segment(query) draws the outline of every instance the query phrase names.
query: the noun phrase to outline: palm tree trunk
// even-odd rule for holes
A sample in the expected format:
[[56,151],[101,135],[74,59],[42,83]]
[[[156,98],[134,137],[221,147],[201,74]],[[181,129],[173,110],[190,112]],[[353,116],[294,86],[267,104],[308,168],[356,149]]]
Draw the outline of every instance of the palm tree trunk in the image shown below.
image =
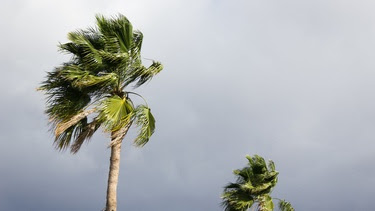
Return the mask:
[[120,162],[120,157],[121,147],[122,143],[119,143],[112,146],[111,149],[110,166],[109,171],[107,193],[106,211],[116,211],[117,209],[117,187],[119,174]]
[[107,189],[106,207],[105,211],[116,211],[117,209],[117,189],[119,173],[120,165],[120,158],[122,141],[126,134],[131,124],[130,122],[130,124],[125,127],[124,127],[117,131],[113,132],[112,131],[111,138],[111,145],[110,143],[111,149],[110,164],[108,180]]

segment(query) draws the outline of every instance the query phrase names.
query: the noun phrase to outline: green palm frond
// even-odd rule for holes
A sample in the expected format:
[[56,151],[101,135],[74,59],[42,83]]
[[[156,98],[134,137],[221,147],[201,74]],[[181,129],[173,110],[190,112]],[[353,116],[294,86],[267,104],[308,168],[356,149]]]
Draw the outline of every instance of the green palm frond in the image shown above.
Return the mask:
[[268,194],[264,194],[266,195],[263,195],[258,199],[259,211],[273,211],[274,209],[274,204],[270,195]]
[[135,146],[140,147],[145,145],[149,140],[149,139],[154,132],[155,128],[155,120],[151,112],[151,109],[146,106],[142,105],[139,105],[135,110],[135,123],[140,129],[139,128],[139,133],[137,137],[134,141]]
[[142,48],[143,38],[143,34],[139,31],[135,30],[134,32],[133,30],[133,41],[131,49],[132,51],[132,55],[133,57],[138,56],[140,56],[141,48]]
[[78,91],[76,90],[72,90],[68,88],[65,93],[65,94],[54,98],[53,101],[48,101],[47,106],[46,113],[49,115],[51,120],[66,120],[78,113],[80,111],[87,106],[90,101],[90,97],[86,94]]
[[257,155],[254,155],[254,157],[247,155],[246,158],[248,159],[250,166],[255,174],[257,174],[261,175],[267,171],[267,165],[264,159],[264,158],[261,157]]
[[163,69],[163,65],[161,63],[157,62],[154,61],[150,66],[149,68],[146,68],[143,66],[136,68],[132,71],[126,79],[125,81],[125,85],[135,82],[135,87],[138,87],[142,85],[150,80]]
[[52,120],[65,120],[73,116],[79,112],[87,106],[91,100],[90,95],[86,92],[77,88],[71,86],[65,79],[61,77],[59,68],[47,74],[47,78],[42,84],[39,90],[44,90],[47,96],[46,111],[45,111]]
[[63,78],[71,83],[72,86],[77,88],[82,89],[96,85],[100,84],[102,86],[113,86],[117,84],[118,82],[118,77],[116,73],[103,73],[99,75],[92,75],[89,71],[85,71],[81,69],[78,66],[74,65],[70,65],[65,67],[64,68],[60,73]]
[[72,32],[68,34],[68,39],[75,45],[69,44],[63,44],[59,46],[62,51],[66,51],[70,53],[74,53],[75,58],[80,62],[84,64],[88,67],[95,67],[102,64],[102,59],[98,52],[98,50],[103,48],[104,44],[101,36],[93,28],[88,30],[79,30]]
[[111,96],[101,102],[100,108],[100,112],[98,117],[99,123],[100,121],[107,131],[115,131],[125,126],[130,123],[134,114],[133,110],[134,110],[133,106],[130,100],[126,98],[127,97],[122,98],[118,96]]
[[291,204],[291,203],[284,200],[280,200],[278,204],[280,211],[294,211],[294,209]]
[[225,211],[247,211],[255,202],[253,197],[245,192],[244,192],[240,190],[231,190],[223,193],[222,197],[223,201],[221,205],[223,206]]
[[98,29],[107,41],[111,41],[112,45],[118,46],[120,51],[124,52],[128,52],[131,48],[132,43],[133,39],[133,29],[132,25],[126,17],[120,14],[115,18],[111,19],[106,19],[104,16],[100,15],[96,15],[97,25],[98,25]]
[[97,98],[104,94],[109,92],[116,83],[117,77],[115,73],[104,74],[101,76],[96,76],[90,75],[87,71],[83,71],[77,66],[68,64],[66,65],[55,69],[54,71],[47,74],[47,78],[39,89],[45,91],[47,95],[47,107],[46,112],[52,120],[56,120],[57,122],[66,121],[83,110],[84,108],[88,106],[92,98]]
[[241,189],[241,184],[235,183],[230,183],[225,186],[225,191],[230,191],[232,189]]
[[275,171],[275,165],[273,161],[271,160],[269,160],[268,163],[268,169],[273,172]]
[[[118,52],[120,53],[111,53],[105,50],[101,50],[99,51],[98,52],[101,57],[102,57],[103,61],[103,63],[105,63],[107,68],[109,69],[113,68],[115,70],[119,70],[117,69],[124,70],[128,69],[129,63],[131,59],[128,53]],[[104,67],[103,70],[105,71]]]

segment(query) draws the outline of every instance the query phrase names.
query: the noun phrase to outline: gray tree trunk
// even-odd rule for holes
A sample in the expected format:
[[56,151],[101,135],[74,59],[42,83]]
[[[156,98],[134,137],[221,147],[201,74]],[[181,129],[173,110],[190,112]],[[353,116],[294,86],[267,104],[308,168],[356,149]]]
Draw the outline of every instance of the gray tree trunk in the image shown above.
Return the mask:
[[120,163],[120,157],[122,141],[126,134],[131,124],[130,124],[125,127],[124,127],[117,131],[113,132],[112,131],[111,138],[111,145],[110,143],[111,149],[110,164],[108,180],[107,189],[107,198],[105,211],[116,211],[117,209],[117,188],[119,175]]
[[110,164],[107,188],[107,194],[106,211],[116,211],[117,209],[117,187],[119,174],[120,162],[120,157],[121,147],[122,143],[117,143],[119,144],[116,144],[111,147],[111,151]]

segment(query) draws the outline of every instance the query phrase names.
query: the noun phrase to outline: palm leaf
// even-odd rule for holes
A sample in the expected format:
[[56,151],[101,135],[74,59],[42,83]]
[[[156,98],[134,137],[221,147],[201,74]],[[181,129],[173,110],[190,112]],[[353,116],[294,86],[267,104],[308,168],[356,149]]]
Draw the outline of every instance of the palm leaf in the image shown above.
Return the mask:
[[[98,53],[97,49],[101,49],[103,44],[101,40],[101,36],[94,30],[77,30],[79,31],[72,32],[68,34],[68,39],[73,43],[79,46],[80,51],[78,52],[80,53],[75,55],[81,58],[79,59],[88,66],[99,65],[102,63],[102,59]],[[68,50],[67,46],[60,45],[61,50]]]
[[157,62],[154,61],[150,66],[149,68],[145,68],[144,66],[140,66],[136,68],[133,69],[131,73],[130,71],[129,73],[126,79],[125,78],[124,86],[126,86],[131,83],[136,82],[135,87],[138,87],[150,80],[163,69],[163,65],[161,63]]
[[115,131],[128,124],[129,124],[132,119],[133,114],[133,110],[134,110],[130,100],[126,98],[122,98],[116,95],[117,96],[112,96],[102,101],[100,108],[100,112],[98,118],[98,119],[103,125],[107,131]]
[[71,146],[71,153],[75,154],[76,153],[78,152],[85,140],[89,140],[100,126],[100,123],[96,120],[98,119],[94,119],[91,123],[87,124],[83,127],[80,129],[75,131],[75,138],[74,142]]
[[65,66],[63,70],[61,71],[60,72],[61,76],[68,81],[71,82],[72,86],[81,89],[100,84],[103,86],[107,86],[116,85],[118,80],[118,77],[116,73],[104,73],[100,75],[92,75],[89,71],[85,71],[74,65],[68,65],[70,66]]
[[69,128],[74,125],[78,122],[85,118],[96,110],[94,107],[93,109],[85,110],[84,110],[81,112],[70,118],[66,121],[59,122],[56,126],[55,132],[55,136],[57,136],[61,134],[63,132],[68,128]]
[[85,117],[73,125],[63,131],[57,135],[55,136],[55,140],[54,142],[56,149],[63,150],[67,149],[70,145],[72,140],[87,124],[87,118]]
[[225,192],[224,192],[222,196],[223,200],[222,204],[221,204],[224,208],[225,211],[245,211],[251,207],[254,203],[255,202],[253,197],[248,194],[247,193],[240,190],[233,190]]
[[85,91],[71,86],[70,83],[63,78],[60,73],[61,69],[56,67],[55,71],[51,72],[47,74],[47,78],[42,84],[39,90],[45,90],[47,97],[47,108],[45,112],[49,115],[52,120],[56,120],[58,121],[65,120],[75,115],[88,105],[91,100],[90,95]]
[[291,204],[291,203],[284,200],[280,200],[278,204],[280,210],[283,211],[294,211],[294,209]]
[[149,140],[149,139],[154,132],[155,128],[155,120],[151,112],[151,109],[146,106],[142,105],[139,105],[135,110],[135,123],[140,129],[139,128],[139,133],[137,137],[134,141],[135,146],[140,147],[145,145]]
[[274,207],[274,204],[271,197],[269,196],[271,195],[266,194],[262,196],[259,203],[260,207],[260,210],[263,211],[273,211]]
[[133,41],[131,51],[132,51],[132,55],[133,57],[140,56],[140,52],[142,47],[143,39],[143,34],[139,31],[133,31]]
[[128,52],[130,49],[132,44],[133,36],[133,29],[131,24],[128,19],[124,16],[123,15],[119,15],[115,18],[111,19],[108,19],[101,15],[96,15],[97,25],[98,25],[98,29],[105,38],[107,40],[111,40],[113,44],[114,44],[118,45],[120,51],[123,52]]

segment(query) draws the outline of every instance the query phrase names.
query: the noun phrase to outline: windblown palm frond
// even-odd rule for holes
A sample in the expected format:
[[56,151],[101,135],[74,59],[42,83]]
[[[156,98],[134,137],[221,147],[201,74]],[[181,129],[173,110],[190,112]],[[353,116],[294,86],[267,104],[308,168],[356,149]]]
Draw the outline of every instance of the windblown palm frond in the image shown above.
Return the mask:
[[112,19],[107,19],[103,16],[101,15],[97,15],[96,17],[98,28],[100,32],[104,37],[108,44],[112,44],[112,46],[115,46],[118,47],[113,49],[119,50],[123,52],[128,52],[131,48],[133,40],[133,28],[131,24],[128,19],[124,16],[120,14],[118,16]]
[[273,211],[274,209],[274,204],[270,195],[269,194],[265,194],[259,197],[258,198],[258,210],[261,211]]
[[140,147],[145,145],[149,140],[155,129],[155,120],[151,112],[151,109],[146,106],[142,105],[139,105],[135,110],[135,124],[140,128],[139,130],[139,134],[135,140],[134,141],[135,146]]
[[84,142],[84,141],[88,141],[93,135],[100,126],[100,124],[97,120],[93,120],[93,121],[83,127],[75,137],[74,143],[71,146],[71,152],[74,154],[78,152]]
[[81,121],[81,120],[86,118],[87,121],[87,116],[92,113],[95,112],[95,109],[88,109],[90,110],[85,110],[68,119],[67,121],[62,121],[57,124],[55,130],[55,135],[57,136],[72,126],[77,125],[75,124]]
[[130,100],[126,98],[127,97],[122,98],[118,96],[112,96],[102,101],[99,114],[98,119],[103,125],[107,131],[115,131],[128,124],[129,124],[132,119],[134,109],[132,104]]
[[[73,44],[60,45],[61,50],[63,51],[65,50],[71,53],[75,52],[74,53],[74,57],[78,59],[77,61],[83,64],[90,69],[102,65],[102,59],[98,52],[98,51],[104,47],[104,43],[100,35],[101,34],[96,33],[95,29],[91,29],[89,30],[79,30],[68,34],[68,38]],[[76,48],[71,50],[79,50],[77,51],[70,51],[72,45],[76,45]]]
[[125,80],[125,85],[127,85],[131,83],[136,82],[135,87],[138,87],[142,85],[151,79],[152,79],[152,77],[160,72],[163,68],[162,64],[158,62],[153,62],[150,66],[149,68],[142,66],[134,69]]
[[116,73],[105,73],[94,75],[87,71],[82,70],[77,67],[72,66],[68,67],[65,67],[63,71],[60,72],[62,77],[66,80],[70,82],[72,86],[78,88],[78,89],[82,89],[94,86],[100,84],[100,85],[105,87],[109,86],[111,87],[115,86],[118,82],[118,77]]
[[225,211],[246,211],[251,207],[252,207],[255,202],[255,199],[249,194],[248,194],[244,191],[239,191],[240,187],[236,187],[239,189],[234,189],[234,184],[231,184],[232,187],[227,190],[223,193],[222,198],[225,199],[222,203],[222,207],[223,206]]
[[294,209],[291,204],[291,203],[284,200],[280,200],[278,205],[280,210],[281,211],[294,211]]

